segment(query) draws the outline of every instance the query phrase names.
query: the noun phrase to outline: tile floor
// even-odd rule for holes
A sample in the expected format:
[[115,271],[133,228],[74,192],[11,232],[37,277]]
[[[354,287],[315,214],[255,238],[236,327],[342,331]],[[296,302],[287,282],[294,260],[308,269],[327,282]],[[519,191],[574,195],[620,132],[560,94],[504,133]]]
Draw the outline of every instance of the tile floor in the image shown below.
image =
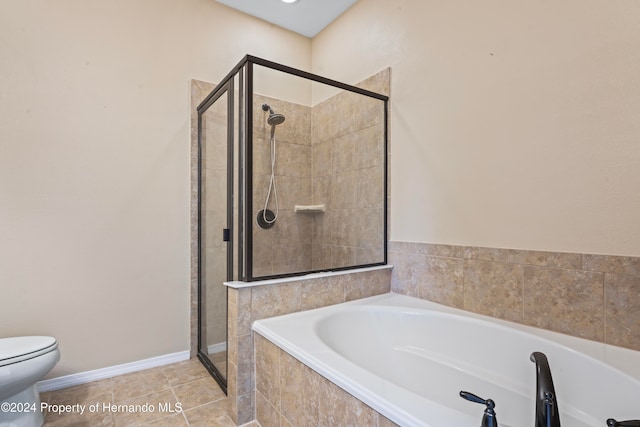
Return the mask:
[[[44,427],[182,427],[235,427],[226,410],[226,396],[197,359],[186,361],[49,392],[41,393],[41,402],[47,402],[51,411],[45,411]],[[56,413],[54,405],[78,405],[74,409],[86,406],[82,415],[78,411],[62,414]],[[258,423],[251,423],[246,426],[259,427]],[[182,411],[178,410],[181,405]]]

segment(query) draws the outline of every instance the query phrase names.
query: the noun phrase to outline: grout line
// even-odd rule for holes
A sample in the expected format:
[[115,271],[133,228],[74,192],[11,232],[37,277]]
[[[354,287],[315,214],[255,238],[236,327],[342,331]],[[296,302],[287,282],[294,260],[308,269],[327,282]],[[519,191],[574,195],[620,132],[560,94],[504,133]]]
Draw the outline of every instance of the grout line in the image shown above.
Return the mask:
[[521,271],[521,320],[522,324],[526,324],[525,317],[525,283],[524,272],[525,268],[526,267],[522,266]]
[[[178,398],[176,394],[173,385],[168,381],[168,377],[167,379],[167,383],[168,382],[172,393],[177,403],[178,402],[179,402]],[[187,426],[188,427],[190,426],[189,422],[186,416],[184,409],[180,411],[182,412],[181,413],[185,422]],[[163,369],[163,373],[164,375],[164,371]],[[166,378],[166,373],[165,376]]]
[[602,343],[607,343],[607,314],[606,310],[607,306],[607,297],[606,288],[607,284],[606,277],[607,273],[602,273],[602,297],[603,305],[602,309],[603,309],[602,313],[603,317],[603,336],[602,334],[603,339]]

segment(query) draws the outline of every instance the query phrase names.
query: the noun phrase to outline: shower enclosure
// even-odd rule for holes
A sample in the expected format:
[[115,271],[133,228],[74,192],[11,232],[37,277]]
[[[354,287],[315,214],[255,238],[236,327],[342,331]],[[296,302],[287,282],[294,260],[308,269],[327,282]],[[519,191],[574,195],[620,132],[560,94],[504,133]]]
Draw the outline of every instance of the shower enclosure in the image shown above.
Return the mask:
[[224,282],[261,280],[386,264],[387,218],[387,96],[361,87],[353,86],[252,56],[245,56],[197,107],[198,149],[198,356],[221,386],[226,389],[227,294]]

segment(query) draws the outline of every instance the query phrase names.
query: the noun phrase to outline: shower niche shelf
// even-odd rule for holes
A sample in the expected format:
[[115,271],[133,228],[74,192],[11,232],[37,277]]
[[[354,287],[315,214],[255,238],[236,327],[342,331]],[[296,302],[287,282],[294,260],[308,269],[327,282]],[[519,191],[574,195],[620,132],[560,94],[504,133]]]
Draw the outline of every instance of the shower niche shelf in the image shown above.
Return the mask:
[[320,204],[316,205],[295,205],[294,207],[294,211],[298,213],[308,213],[312,214],[317,213],[324,213],[326,209],[325,208],[325,204]]

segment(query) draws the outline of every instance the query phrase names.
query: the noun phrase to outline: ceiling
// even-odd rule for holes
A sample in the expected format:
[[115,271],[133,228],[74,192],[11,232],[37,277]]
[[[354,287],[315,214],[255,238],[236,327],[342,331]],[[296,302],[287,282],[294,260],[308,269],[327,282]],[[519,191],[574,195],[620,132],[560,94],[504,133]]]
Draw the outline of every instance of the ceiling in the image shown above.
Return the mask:
[[358,0],[299,0],[294,3],[287,4],[281,0],[215,0],[220,3],[271,23],[303,35],[307,37],[312,38],[355,3]]

